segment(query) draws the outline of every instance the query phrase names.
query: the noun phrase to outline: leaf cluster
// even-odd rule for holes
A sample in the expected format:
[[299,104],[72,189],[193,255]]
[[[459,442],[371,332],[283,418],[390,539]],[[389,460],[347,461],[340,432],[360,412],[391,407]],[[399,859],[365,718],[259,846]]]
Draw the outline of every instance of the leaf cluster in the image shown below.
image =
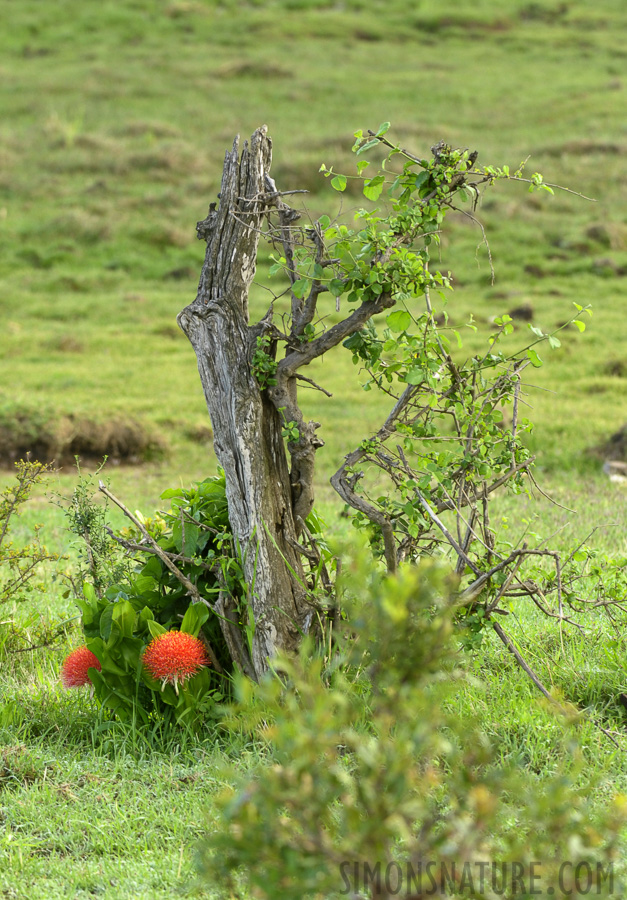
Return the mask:
[[[176,566],[195,587],[201,600],[195,603],[185,586],[143,539],[136,528],[125,528],[113,537],[136,561],[122,580],[111,583],[99,594],[94,583],[85,582],[82,597],[77,600],[87,645],[100,660],[102,672],[90,671],[97,700],[104,708],[115,711],[116,716],[146,725],[156,717],[194,725],[213,713],[215,704],[229,688],[227,676],[230,660],[223,641],[218,619],[212,608],[220,591],[226,588],[235,598],[243,595],[241,568],[233,552],[228,520],[224,472],[187,488],[166,490],[161,497],[171,501],[171,509],[148,519],[143,517],[139,520],[166,557],[176,562]],[[142,666],[143,651],[153,638],[173,628],[199,636],[215,649],[223,672],[205,668],[177,688],[154,681]]]
[[[200,718],[211,715],[213,704],[222,697],[215,689],[213,673],[205,668],[176,688],[171,684],[162,684],[151,676],[143,666],[143,652],[152,639],[170,630],[159,622],[149,604],[137,609],[146,598],[133,593],[133,585],[127,592],[115,587],[99,598],[90,584],[85,583],[84,599],[77,602],[82,614],[82,623],[87,646],[97,657],[102,667],[101,671],[91,668],[89,673],[97,700],[103,708],[114,711],[119,719],[133,721],[140,726],[162,719],[196,727]],[[177,621],[177,630],[197,636],[209,615],[207,608],[200,604],[190,604],[182,620]]]
[[264,334],[257,337],[256,342],[256,346],[253,353],[251,363],[251,370],[258,383],[261,390],[276,384],[275,373],[278,365],[275,359],[270,355],[271,337],[269,334]]
[[[317,243],[316,252],[332,262],[333,274],[327,288],[340,299],[361,303],[361,310],[388,296],[385,315],[371,316],[342,340],[355,366],[361,370],[363,389],[381,391],[390,398],[391,411],[378,431],[362,440],[330,480],[351,511],[354,525],[366,532],[376,555],[384,558],[390,573],[403,561],[431,555],[447,556],[458,574],[469,578],[463,590],[468,602],[459,614],[468,628],[468,642],[476,647],[494,615],[508,615],[512,598],[527,596],[547,615],[566,618],[563,602],[586,605],[577,589],[582,574],[562,562],[539,537],[528,535],[514,548],[491,520],[491,500],[498,490],[526,493],[535,482],[527,438],[534,426],[522,413],[527,387],[525,370],[542,366],[539,347],[560,348],[559,332],[572,323],[583,332],[583,315],[591,310],[575,303],[575,313],[561,326],[551,332],[529,322],[527,336],[519,340],[511,315],[496,316],[484,352],[465,357],[462,331],[449,320],[453,276],[434,267],[432,259],[451,211],[475,224],[487,246],[485,231],[475,215],[480,195],[502,179],[529,184],[530,189],[549,188],[539,173],[525,179],[523,162],[513,174],[507,166],[478,166],[476,153],[440,142],[431,148],[431,158],[419,157],[388,140],[389,123],[383,123],[376,132],[356,132],[353,150],[359,158],[378,147],[387,153],[376,174],[365,176],[370,161],[362,158],[356,163],[364,194],[371,204],[356,213],[356,229],[319,219],[323,249]],[[342,191],[346,184],[335,175],[332,185]],[[558,596],[555,610],[545,600],[550,594]],[[547,558],[554,567],[553,577],[546,574]],[[465,326],[476,331],[472,316]]]
[[[486,235],[474,212],[481,194],[501,180],[529,183],[530,188],[547,187],[539,173],[525,179],[523,162],[513,174],[507,166],[477,165],[477,153],[438,142],[428,157],[419,157],[389,140],[387,121],[375,132],[356,132],[353,150],[358,157],[356,177],[370,205],[355,212],[355,226],[322,215],[310,229],[293,229],[289,241],[283,236],[284,253],[276,258],[270,274],[283,270],[288,275],[293,299],[290,336],[285,359],[278,362],[277,379],[292,377],[296,368],[338,343],[339,334],[355,365],[364,372],[363,389],[384,391],[394,403],[389,416],[377,433],[365,438],[331,479],[335,488],[354,511],[353,521],[368,531],[374,545],[392,572],[401,560],[445,548],[449,542],[433,515],[441,516],[451,534],[458,532],[458,571],[477,572],[491,566],[494,536],[487,509],[488,498],[501,486],[518,493],[527,489],[533,461],[525,441],[533,426],[519,411],[524,399],[524,369],[543,365],[537,345],[561,346],[556,333],[572,321],[583,331],[582,307],[555,333],[530,324],[529,342],[510,348],[514,325],[510,315],[496,316],[485,353],[464,359],[462,333],[450,324],[446,307],[453,284],[452,276],[432,266],[433,247],[437,249],[447,216],[453,212],[467,217]],[[300,426],[302,415],[293,399],[285,412],[287,389],[269,393],[293,427],[287,435],[293,459],[316,446],[306,447],[307,431]],[[331,329],[315,319],[318,296],[326,293],[356,309]],[[378,147],[388,153],[376,173],[365,174],[370,162],[363,157]],[[336,191],[345,191],[348,177],[321,166]],[[309,343],[306,351],[291,350],[290,339]],[[275,339],[287,338],[275,329]],[[476,331],[471,317],[466,326]]]

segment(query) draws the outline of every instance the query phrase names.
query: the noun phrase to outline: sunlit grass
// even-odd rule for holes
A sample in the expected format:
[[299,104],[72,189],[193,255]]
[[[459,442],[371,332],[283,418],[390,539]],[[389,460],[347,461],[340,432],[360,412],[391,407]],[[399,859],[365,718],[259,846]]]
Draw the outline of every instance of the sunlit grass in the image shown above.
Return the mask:
[[[535,449],[551,465],[580,467],[583,451],[618,428],[617,411],[624,402],[625,378],[603,375],[606,362],[627,356],[624,319],[626,247],[618,184],[624,139],[615,111],[621,100],[620,4],[605,3],[593,14],[581,3],[564,10],[524,3],[455,5],[422,4],[411,17],[400,4],[359,4],[340,10],[320,3],[256,4],[245,10],[231,4],[171,4],[165,8],[145,1],[123,11],[105,2],[96,13],[73,3],[62,19],[25,4],[4,36],[7,63],[3,91],[8,124],[0,135],[5,168],[0,189],[2,244],[1,252],[4,390],[13,399],[27,398],[65,413],[77,410],[103,419],[122,411],[155,425],[178,455],[205,414],[191,351],[173,323],[177,312],[193,298],[203,252],[193,230],[218,188],[222,155],[238,131],[245,137],[265,119],[275,140],[275,175],[282,188],[308,187],[316,193],[306,201],[313,214],[338,210],[339,200],[318,172],[321,161],[351,171],[351,131],[389,119],[399,139],[424,152],[438,138],[478,148],[481,161],[514,164],[531,153],[530,169],[598,199],[594,205],[568,195],[536,198],[519,186],[499,188],[478,211],[486,225],[496,272],[494,287],[479,231],[460,223],[444,241],[443,265],[452,269],[458,287],[448,306],[453,320],[462,324],[473,311],[485,336],[491,316],[528,302],[538,325],[550,330],[570,316],[573,302],[593,304],[595,315],[583,340],[569,340],[533,380],[556,394],[534,393]],[[358,403],[320,404],[334,427],[339,414],[351,435],[362,422],[363,395]],[[327,427],[329,472],[344,449]],[[324,364],[345,383],[348,365],[337,356]],[[343,202],[347,213],[359,202],[351,195]],[[593,227],[608,224],[606,236]]]
[[[105,472],[115,493],[147,514],[160,507],[163,489],[210,475],[216,466],[193,350],[175,324],[176,314],[194,298],[204,250],[194,231],[219,189],[224,150],[266,121],[274,141],[273,175],[282,189],[308,188],[307,213],[351,216],[361,201],[353,188],[341,199],[318,171],[321,163],[352,173],[352,131],[392,121],[391,136],[424,155],[438,139],[480,150],[479,162],[516,166],[531,153],[527,169],[596,199],[594,203],[566,193],[528,195],[525,185],[505,184],[485,195],[476,213],[486,227],[495,271],[494,284],[481,231],[460,217],[443,238],[441,263],[455,278],[446,309],[469,354],[484,351],[494,316],[530,306],[534,325],[551,332],[573,315],[573,302],[594,307],[584,334],[562,329],[560,350],[541,352],[546,366],[526,373],[526,413],[537,425],[531,441],[540,480],[562,507],[538,497],[496,497],[495,522],[505,516],[512,541],[531,528],[565,550],[600,526],[590,543],[615,556],[627,554],[626,490],[601,476],[599,458],[589,454],[627,421],[627,226],[624,209],[625,4],[620,0],[528,3],[524,0],[423,0],[410,6],[400,0],[252,0],[247,6],[232,0],[37,3],[23,0],[5,5],[0,41],[0,316],[0,422],[14,422],[20,412],[33,427],[71,417],[100,425],[126,416],[160,437],[167,454],[140,467],[110,463]],[[210,734],[202,740],[130,733],[100,719],[87,695],[63,694],[56,679],[64,653],[81,640],[61,573],[76,566],[77,551],[61,511],[41,491],[15,527],[19,542],[41,521],[46,544],[69,558],[41,575],[43,590],[28,606],[0,610],[0,623],[16,619],[33,641],[66,619],[65,634],[53,646],[18,655],[10,626],[0,624],[0,888],[8,897],[49,900],[59,897],[168,898],[181,891],[208,898],[211,892],[194,886],[194,843],[211,821],[216,753],[229,750],[245,765],[255,765],[255,751]],[[606,622],[590,622],[585,635],[561,633],[536,612],[521,606],[507,624],[547,685],[620,730],[625,720],[615,696],[624,689],[622,643],[608,654]],[[549,765],[559,728],[501,645],[489,640],[475,662],[484,686],[460,695],[460,714],[478,717],[504,758],[515,757],[538,773]],[[381,423],[389,400],[363,391],[349,353],[341,349],[312,365],[308,373],[334,395],[303,391],[305,412],[321,424],[316,500],[336,537],[350,538],[349,524],[327,480],[346,454]],[[604,789],[627,789],[624,761],[598,729],[581,725],[591,770]],[[45,489],[69,497],[77,477],[67,463]],[[256,316],[266,311],[268,292],[256,285],[250,301]],[[529,341],[528,325],[517,318],[513,343]],[[259,283],[267,282],[268,249],[261,249]],[[322,302],[331,322],[335,306]],[[465,328],[472,313],[478,332]]]

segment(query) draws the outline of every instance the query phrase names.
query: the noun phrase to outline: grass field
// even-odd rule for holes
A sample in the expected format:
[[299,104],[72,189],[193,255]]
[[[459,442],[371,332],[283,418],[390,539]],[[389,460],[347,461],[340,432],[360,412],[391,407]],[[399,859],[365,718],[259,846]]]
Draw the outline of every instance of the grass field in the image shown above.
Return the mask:
[[[280,189],[309,189],[305,204],[312,215],[341,210],[348,218],[361,201],[352,193],[340,199],[318,172],[321,163],[352,173],[352,132],[391,120],[393,137],[424,154],[438,139],[479,150],[479,162],[514,166],[531,154],[527,170],[596,199],[528,194],[522,185],[502,185],[487,195],[480,211],[497,273],[494,285],[480,233],[460,220],[453,222],[442,246],[442,268],[451,268],[456,286],[447,310],[458,327],[473,313],[480,331],[468,334],[468,354],[486,338],[493,316],[529,305],[535,324],[549,331],[571,316],[574,302],[594,308],[585,334],[568,329],[527,388],[542,483],[576,516],[539,499],[499,498],[513,532],[536,515],[535,529],[564,547],[602,523],[591,542],[608,553],[627,555],[626,491],[602,476],[600,459],[589,453],[627,422],[627,237],[625,159],[627,144],[626,7],[623,1],[425,0],[409,5],[398,0],[290,0],[235,2],[133,0],[123,4],[0,0],[3,25],[0,34],[0,295],[0,456],[5,463],[20,449],[91,452],[149,459],[144,465],[110,465],[111,488],[133,509],[153,510],[163,489],[214,472],[209,426],[192,350],[175,323],[176,314],[194,297],[203,251],[194,229],[219,189],[223,155],[237,133],[245,137],[265,121],[274,140],[273,172]],[[8,626],[0,624],[0,896],[30,900],[72,897],[143,898],[214,895],[194,880],[194,845],[212,820],[212,797],[221,787],[215,735],[195,741],[124,734],[104,724],[86,698],[65,695],[56,681],[62,655],[80,640],[75,623],[54,647],[18,654]],[[587,636],[564,640],[540,618],[522,612],[518,637],[544,680],[618,730],[626,728],[616,697],[626,686],[621,653],[608,651],[603,623],[590,622]],[[535,702],[534,688],[496,645],[486,648],[480,668],[486,688],[462,697],[462,709],[481,721],[504,757],[515,756],[535,772],[549,771],[557,738],[547,712]],[[347,530],[327,480],[348,450],[380,422],[385,405],[362,392],[348,353],[320,361],[316,375],[335,396],[308,395],[305,408],[323,425],[318,477],[320,506],[335,529]],[[602,780],[599,795],[627,787],[624,741],[618,752],[597,729],[587,726],[582,733],[591,772]],[[34,606],[0,610],[1,624],[16,616],[34,636],[44,623],[76,615],[51,570],[41,574],[47,588]],[[40,492],[24,511],[18,538],[40,521],[50,547],[73,555],[61,513]],[[76,478],[67,463],[47,487],[68,495]],[[254,750],[227,746],[242,766],[255,765]],[[265,291],[257,285],[251,298],[254,311],[264,310]],[[267,278],[268,250],[261,250],[257,280]],[[518,320],[514,337],[524,341],[527,325]]]

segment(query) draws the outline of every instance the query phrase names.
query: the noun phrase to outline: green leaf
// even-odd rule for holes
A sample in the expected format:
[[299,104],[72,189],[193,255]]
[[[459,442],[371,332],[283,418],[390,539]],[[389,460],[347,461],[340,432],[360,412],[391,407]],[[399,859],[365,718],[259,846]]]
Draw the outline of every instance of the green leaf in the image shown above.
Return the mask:
[[556,337],[552,335],[551,334],[548,338],[548,340],[549,346],[553,349],[560,348],[561,344],[560,340]]
[[577,327],[580,332],[584,332],[585,330],[585,323],[579,320],[573,320],[573,324]]
[[529,323],[528,326],[531,332],[537,336],[538,337],[543,339],[544,335],[543,331],[539,328]]
[[391,122],[383,122],[379,127],[376,133],[376,137],[381,137],[386,134],[389,130],[391,126]]
[[87,601],[77,600],[74,602],[81,612],[82,624],[84,629],[91,626],[98,615],[98,610],[97,606],[92,606]]
[[136,672],[140,664],[143,647],[143,642],[140,638],[134,637],[127,637],[122,639],[120,643],[116,647],[116,653],[120,654],[123,661],[130,670]]
[[330,220],[329,216],[325,215],[322,215],[318,220],[319,225],[322,230],[326,230],[329,226],[330,224]]
[[293,283],[291,290],[293,294],[299,299],[303,299],[309,285],[308,280],[304,279],[299,279]]
[[412,385],[417,385],[421,384],[424,380],[424,373],[422,369],[418,368],[414,368],[409,370],[405,378],[406,383]]
[[162,574],[163,568],[163,564],[158,556],[152,556],[144,566],[141,571],[141,575],[153,577],[158,580]]
[[161,499],[170,499],[176,497],[181,497],[182,493],[181,489],[177,488],[175,489],[167,489],[160,495]]
[[202,626],[207,620],[209,616],[209,609],[202,603],[198,602],[190,604],[185,614],[180,627],[180,631],[188,633],[197,636]]
[[199,527],[186,520],[178,520],[173,524],[172,533],[177,547],[186,557],[191,557],[196,553],[198,540],[200,533]]
[[108,642],[111,635],[112,627],[113,604],[108,604],[104,609],[100,617],[99,628],[102,639],[106,642]]
[[541,359],[536,352],[536,351],[531,348],[527,350],[527,355],[531,362],[533,366],[537,368],[541,367],[543,363]]
[[315,508],[313,508],[305,520],[306,524],[311,532],[315,534],[323,534],[326,527],[326,522]]
[[139,596],[152,591],[158,588],[158,582],[154,577],[141,574],[134,578],[132,582],[133,594],[135,596]]
[[337,297],[341,295],[344,291],[346,286],[345,282],[339,279],[332,279],[329,285],[329,290],[332,295]]
[[113,605],[112,616],[112,622],[116,624],[120,634],[123,637],[132,637],[134,629],[135,619],[135,611],[131,603],[127,600],[121,600]]
[[378,139],[374,139],[368,141],[357,149],[357,153],[358,155],[364,152],[366,152],[370,149],[378,145],[379,143]]
[[414,184],[416,189],[420,188],[424,183],[428,181],[430,177],[430,173],[426,171],[422,171],[415,177]]
[[87,600],[91,603],[97,603],[97,596],[94,588],[92,584],[88,582],[83,582],[83,594],[86,600]]
[[410,327],[412,320],[411,316],[406,310],[397,310],[392,312],[385,318],[388,326],[392,332],[399,333],[405,331]]
[[[105,679],[104,675],[109,673],[123,677],[127,675],[126,670],[119,666],[110,656],[105,649],[101,650],[99,654],[92,646],[92,642],[88,642],[87,645],[89,649],[97,655],[101,663],[102,669],[102,673],[100,676],[103,680],[105,687],[110,688],[108,683],[109,679]],[[98,674],[98,670],[89,669],[89,673],[93,683],[96,684],[96,674]]]
[[363,191],[365,197],[370,200],[374,201],[378,199],[382,192],[385,179],[383,175],[378,175],[364,182]]
[[152,638],[156,637],[167,632],[166,628],[154,620],[149,620],[147,624],[148,624],[148,628]]
[[339,192],[343,192],[346,188],[347,180],[346,176],[342,175],[336,175],[331,182],[332,187]]

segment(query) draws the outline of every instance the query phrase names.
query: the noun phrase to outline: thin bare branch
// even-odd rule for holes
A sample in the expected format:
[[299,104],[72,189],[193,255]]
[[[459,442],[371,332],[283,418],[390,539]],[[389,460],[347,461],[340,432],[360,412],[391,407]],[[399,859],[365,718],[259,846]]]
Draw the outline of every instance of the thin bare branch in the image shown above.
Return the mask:
[[[549,693],[535,673],[524,659],[509,636],[505,633],[500,624],[496,622],[492,622],[493,629],[509,651],[515,658],[521,668],[523,669],[543,695],[564,715],[568,715],[568,711]],[[592,718],[590,720],[618,749],[622,749],[611,733],[611,732],[605,729],[596,719]]]
[[[135,516],[128,509],[113,493],[109,491],[104,482],[99,481],[99,490],[119,508],[123,513],[141,532],[145,540],[152,548],[154,552],[177,579],[183,585],[194,602],[199,602],[213,609],[211,605],[199,592],[197,588],[180,570],[164,550],[159,545],[149,533],[142,522]],[[208,653],[212,664],[217,672],[222,674],[223,670],[212,648],[208,646]]]
[[[159,555],[152,545],[130,541],[119,537],[109,526],[105,526],[105,529],[112,539],[129,551],[136,552],[147,553],[153,555]],[[167,551],[162,551],[175,563],[183,563],[195,566],[216,575],[218,570],[215,566],[212,566],[199,559],[193,559],[181,553],[171,553]]]
[[548,500],[554,505],[564,510],[574,514],[576,513],[576,511],[564,506],[557,501],[548,494],[540,487],[535,478],[532,471],[528,469],[528,474],[533,484],[540,494]]
[[313,380],[299,373],[297,373],[295,377],[300,381],[310,384],[314,389],[324,393],[327,397],[332,398],[333,394],[318,384]]

